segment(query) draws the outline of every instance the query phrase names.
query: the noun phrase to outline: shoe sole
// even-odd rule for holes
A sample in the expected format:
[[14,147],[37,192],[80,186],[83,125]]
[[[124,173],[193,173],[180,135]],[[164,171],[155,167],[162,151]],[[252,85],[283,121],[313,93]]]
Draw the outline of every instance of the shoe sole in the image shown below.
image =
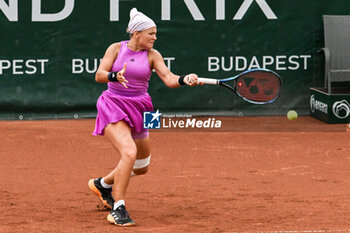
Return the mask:
[[112,207],[108,204],[106,200],[104,200],[100,192],[94,184],[94,179],[90,179],[88,183],[88,185],[91,191],[98,196],[101,201],[105,207],[110,208],[108,209],[112,209]]
[[113,216],[111,216],[110,213],[107,217],[107,220],[111,223],[121,227],[129,227],[134,226],[137,224],[133,222],[131,223],[119,224],[115,222]]

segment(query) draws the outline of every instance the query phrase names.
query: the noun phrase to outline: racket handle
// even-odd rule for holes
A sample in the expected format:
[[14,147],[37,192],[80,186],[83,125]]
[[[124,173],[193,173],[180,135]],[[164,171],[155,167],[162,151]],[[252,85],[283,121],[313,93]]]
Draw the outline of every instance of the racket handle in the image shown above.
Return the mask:
[[208,78],[204,78],[198,77],[198,83],[208,84],[213,85],[217,85],[219,84],[219,80],[215,79]]

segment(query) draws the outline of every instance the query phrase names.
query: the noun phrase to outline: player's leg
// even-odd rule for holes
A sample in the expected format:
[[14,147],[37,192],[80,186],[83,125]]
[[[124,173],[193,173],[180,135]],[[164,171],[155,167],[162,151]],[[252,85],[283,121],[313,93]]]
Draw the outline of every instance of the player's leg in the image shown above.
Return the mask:
[[[113,208],[108,216],[108,221],[120,226],[128,226],[136,224],[130,218],[128,213],[125,208],[125,195],[129,181],[131,172],[133,168],[134,163],[136,159],[137,152],[137,148],[135,143],[131,135],[131,131],[130,127],[127,123],[123,121],[119,121],[119,122],[107,125],[104,132],[107,137],[112,143],[114,147],[118,150],[120,154],[120,158],[119,162],[117,166],[113,172],[113,179],[114,185],[113,192],[113,196],[116,202],[114,204]],[[110,180],[108,176],[104,179],[106,183],[110,183],[111,179]]]
[[[115,201],[112,195],[112,189],[114,182],[114,178],[115,174],[118,169],[117,165],[107,176],[89,180],[88,184],[90,189],[99,197],[101,201],[104,205],[105,206],[110,209],[113,207]],[[129,139],[128,142],[126,142],[122,141],[119,146],[120,147],[124,144],[133,144],[132,139],[130,141],[130,127],[123,120],[122,123],[117,125],[115,126],[117,127],[111,127],[112,129],[117,128],[118,134],[120,136],[122,136],[122,138]],[[111,125],[108,125],[105,129],[105,133],[107,137],[109,133],[113,135],[114,133],[108,131],[112,131],[114,130],[109,130]],[[118,145],[114,145],[115,143],[113,144],[119,153]],[[134,150],[135,145],[132,145],[133,149],[130,151]],[[123,148],[127,148],[127,146],[123,146]],[[121,128],[119,133],[118,128]],[[123,136],[123,134],[126,134],[127,136]],[[122,132],[125,131],[124,133]],[[117,141],[119,140],[118,138]]]
[[150,165],[151,157],[150,140],[148,135],[147,137],[138,139],[134,139],[137,149],[137,155],[136,160],[134,164],[132,173],[131,174],[132,176],[141,175],[147,173],[149,165]]
[[113,180],[107,176],[104,181],[109,184],[113,183],[115,188],[114,191],[114,197],[117,199],[124,199],[126,190],[129,182],[130,174],[133,168],[134,163],[136,159],[137,152],[137,148],[135,143],[133,139],[132,139],[130,126],[124,121],[119,121],[119,122],[107,125],[104,131],[108,139],[112,142],[113,146],[117,149],[120,154],[120,158],[119,162],[117,166],[113,172]]
[[[151,157],[150,152],[150,147],[149,138],[148,136],[145,138],[134,139],[135,144],[137,149],[136,160],[133,165],[133,170],[129,173],[129,177],[144,174],[147,172]],[[122,226],[130,226],[135,224],[130,218],[128,213],[125,208],[125,203],[120,203],[120,199],[114,206],[111,212],[108,216],[108,221],[117,225]],[[111,172],[114,173],[114,183],[117,184],[116,180],[121,178],[117,175],[120,162],[116,168]],[[118,186],[115,184],[115,190],[118,190]],[[119,198],[115,195],[116,201]],[[121,207],[117,207],[119,203],[120,206]]]
[[[133,167],[133,171],[131,173],[131,177],[144,174],[148,171],[149,166],[151,157],[150,151],[150,140],[148,134],[142,133],[132,135],[137,148],[137,155],[136,160]],[[114,199],[111,193],[114,182],[114,178],[116,171],[119,167],[115,167],[109,174],[102,178],[102,177],[95,179],[91,179],[89,182],[90,189],[99,196],[102,202],[106,207],[111,209],[114,203]]]

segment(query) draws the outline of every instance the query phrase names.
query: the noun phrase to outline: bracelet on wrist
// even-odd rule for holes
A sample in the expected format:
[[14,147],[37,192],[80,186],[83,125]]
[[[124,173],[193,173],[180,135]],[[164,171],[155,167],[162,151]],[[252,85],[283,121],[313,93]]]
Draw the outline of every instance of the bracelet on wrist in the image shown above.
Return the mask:
[[109,72],[108,75],[108,80],[112,82],[117,82],[118,81],[117,78],[117,73],[119,72]]
[[181,86],[185,85],[184,79],[186,75],[184,75],[180,76],[180,78],[178,80],[179,85]]

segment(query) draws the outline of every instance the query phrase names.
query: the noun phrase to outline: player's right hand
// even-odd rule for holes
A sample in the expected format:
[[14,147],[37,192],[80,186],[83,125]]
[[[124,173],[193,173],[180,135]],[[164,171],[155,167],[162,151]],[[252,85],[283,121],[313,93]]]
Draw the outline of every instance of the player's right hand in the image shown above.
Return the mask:
[[189,85],[190,86],[194,86],[199,85],[197,84],[203,85],[203,83],[199,83],[198,80],[198,76],[195,74],[191,73],[191,74],[186,75],[184,79],[185,84]]

